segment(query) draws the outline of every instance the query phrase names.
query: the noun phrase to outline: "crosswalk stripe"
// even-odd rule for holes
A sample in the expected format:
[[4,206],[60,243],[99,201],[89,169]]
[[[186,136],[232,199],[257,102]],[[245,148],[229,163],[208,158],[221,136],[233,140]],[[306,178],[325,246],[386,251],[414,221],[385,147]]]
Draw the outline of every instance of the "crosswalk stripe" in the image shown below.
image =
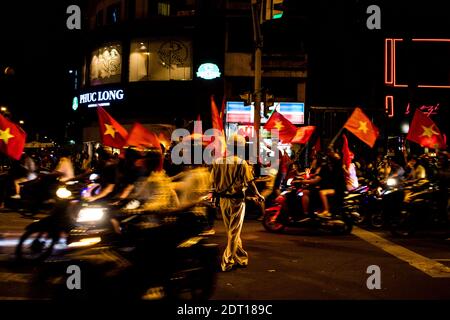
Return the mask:
[[450,278],[450,268],[434,260],[418,254],[406,248],[396,244],[372,232],[355,227],[352,233],[356,236],[373,245],[394,256],[399,259],[408,263],[415,268],[434,278]]

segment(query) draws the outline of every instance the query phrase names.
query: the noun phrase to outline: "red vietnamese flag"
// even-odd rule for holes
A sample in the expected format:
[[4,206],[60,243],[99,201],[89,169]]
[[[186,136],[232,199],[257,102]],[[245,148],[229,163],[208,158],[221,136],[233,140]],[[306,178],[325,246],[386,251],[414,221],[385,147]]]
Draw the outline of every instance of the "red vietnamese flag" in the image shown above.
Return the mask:
[[343,138],[343,145],[342,149],[343,155],[343,163],[347,169],[350,167],[351,163],[351,152],[348,145],[348,141],[346,136],[344,133]]
[[361,140],[371,147],[373,147],[377,138],[379,134],[378,128],[373,124],[360,108],[356,108],[352,114],[343,127],[351,132]]
[[264,126],[264,129],[270,131],[273,129],[279,130],[279,138],[281,142],[285,143],[289,143],[295,136],[297,132],[297,127],[294,125],[282,115],[278,111],[274,111],[271,116],[267,122]]
[[155,148],[161,150],[160,142],[156,134],[148,130],[142,125],[139,123],[135,123],[132,128],[128,136],[126,143],[127,146],[133,146],[139,149]]
[[126,143],[127,138],[128,134],[125,128],[124,128],[113,118],[101,107],[98,107],[97,110],[99,121],[100,135],[103,145],[121,149]]
[[223,123],[218,111],[217,106],[215,102],[214,97],[215,96],[211,95],[211,106],[212,124],[213,128],[223,133],[224,132]]
[[0,151],[4,153],[10,157],[16,160],[20,160],[23,150],[25,145],[26,135],[25,131],[19,126],[5,118],[4,116],[0,115]]
[[[215,156],[218,157],[226,153],[226,145],[224,129],[223,124],[223,114],[219,114],[217,106],[214,99],[212,94],[210,98],[211,100],[211,106],[212,126],[214,130],[221,132],[218,136],[215,134],[213,139],[209,140],[212,142],[208,145],[208,149],[212,149]],[[225,99],[223,99],[222,108],[224,107]],[[223,113],[223,108],[220,112]]]
[[423,147],[427,147],[437,149],[446,149],[446,144],[444,138],[437,127],[433,121],[420,111],[421,110],[416,109],[415,113],[408,132],[406,139],[415,142],[419,144]]
[[221,110],[219,114],[220,120],[221,118],[221,123],[223,123],[223,121],[225,113],[226,99],[224,95],[222,102],[221,109]]
[[309,140],[314,132],[316,128],[315,126],[305,126],[297,129],[296,134],[292,140],[291,139],[291,143],[302,144],[306,144]]

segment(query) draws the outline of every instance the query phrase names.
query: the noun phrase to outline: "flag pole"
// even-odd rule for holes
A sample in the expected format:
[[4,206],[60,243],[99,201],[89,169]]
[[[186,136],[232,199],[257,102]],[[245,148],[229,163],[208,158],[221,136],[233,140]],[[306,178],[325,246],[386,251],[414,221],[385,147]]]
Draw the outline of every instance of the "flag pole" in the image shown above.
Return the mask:
[[345,126],[343,126],[334,137],[331,141],[329,145],[328,144],[328,148],[334,147],[333,146],[334,144],[337,139],[341,134],[345,128]]

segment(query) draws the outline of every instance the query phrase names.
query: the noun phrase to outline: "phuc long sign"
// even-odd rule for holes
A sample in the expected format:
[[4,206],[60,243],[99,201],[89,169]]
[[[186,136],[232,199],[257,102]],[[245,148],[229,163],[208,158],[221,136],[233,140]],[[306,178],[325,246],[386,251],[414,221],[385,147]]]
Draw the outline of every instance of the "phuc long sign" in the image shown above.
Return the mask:
[[86,93],[80,94],[79,104],[88,104],[88,107],[109,106],[111,102],[124,100],[124,89],[115,89],[113,90],[105,90]]

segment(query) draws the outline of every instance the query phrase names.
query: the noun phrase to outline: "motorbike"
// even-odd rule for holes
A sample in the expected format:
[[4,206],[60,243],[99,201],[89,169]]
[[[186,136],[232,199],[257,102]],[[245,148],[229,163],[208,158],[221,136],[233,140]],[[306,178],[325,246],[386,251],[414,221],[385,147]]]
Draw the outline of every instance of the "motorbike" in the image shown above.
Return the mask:
[[54,199],[55,193],[59,186],[58,180],[59,174],[45,171],[41,171],[35,179],[20,183],[20,198],[16,199],[8,196],[5,199],[5,207],[18,212],[25,217],[34,217],[37,213],[42,212],[48,213],[53,209],[54,203],[51,199]]
[[397,203],[394,204],[391,214],[390,225],[390,231],[394,236],[407,237],[414,235],[418,230],[443,229],[448,237],[449,227],[449,211],[448,198],[449,190],[440,190],[440,186],[435,182],[424,179],[410,183],[396,191],[398,194],[396,198]]
[[[288,185],[275,200],[273,205],[267,208],[262,222],[265,229],[271,232],[282,232],[288,227],[303,228],[331,232],[335,234],[349,234],[352,230],[353,226],[360,216],[357,210],[359,205],[357,205],[359,196],[357,192],[345,194],[341,207],[334,206],[333,214],[331,218],[321,216],[316,214],[307,216],[303,213],[302,201],[303,193],[305,186],[301,184],[301,180],[294,181],[288,181]],[[310,203],[310,207],[314,208],[318,208],[319,200],[316,192],[311,192]]]
[[[206,300],[212,295],[215,284],[215,275],[219,267],[219,254],[217,245],[209,241],[208,237],[202,233],[205,228],[205,217],[198,216],[191,208],[153,212],[138,209],[126,209],[97,204],[81,205],[76,218],[75,226],[69,233],[67,240],[67,249],[46,263],[39,273],[39,278],[45,282],[61,279],[61,274],[66,274],[67,265],[79,265],[84,275],[82,284],[83,290],[68,290],[65,281],[60,281],[54,293],[55,297],[63,299],[87,299],[100,297],[109,299],[150,300],[168,299],[185,300]],[[113,220],[117,221],[118,225],[114,226]]]
[[358,211],[362,217],[355,223],[359,226],[369,227],[375,229],[379,229],[385,226],[386,222],[385,215],[383,212],[382,199],[382,195],[389,187],[385,184],[378,181],[379,180],[374,181],[364,180],[362,185],[357,191],[361,196],[358,205],[359,209]]
[[15,250],[15,257],[18,262],[41,262],[50,256],[63,235],[67,234],[74,226],[74,217],[80,204],[81,199],[99,191],[99,185],[94,181],[99,177],[95,175],[91,175],[89,179],[89,183],[87,187],[84,181],[80,180],[72,180],[65,182],[60,182],[56,189],[53,201],[53,207],[49,215],[28,225],[20,238]]

